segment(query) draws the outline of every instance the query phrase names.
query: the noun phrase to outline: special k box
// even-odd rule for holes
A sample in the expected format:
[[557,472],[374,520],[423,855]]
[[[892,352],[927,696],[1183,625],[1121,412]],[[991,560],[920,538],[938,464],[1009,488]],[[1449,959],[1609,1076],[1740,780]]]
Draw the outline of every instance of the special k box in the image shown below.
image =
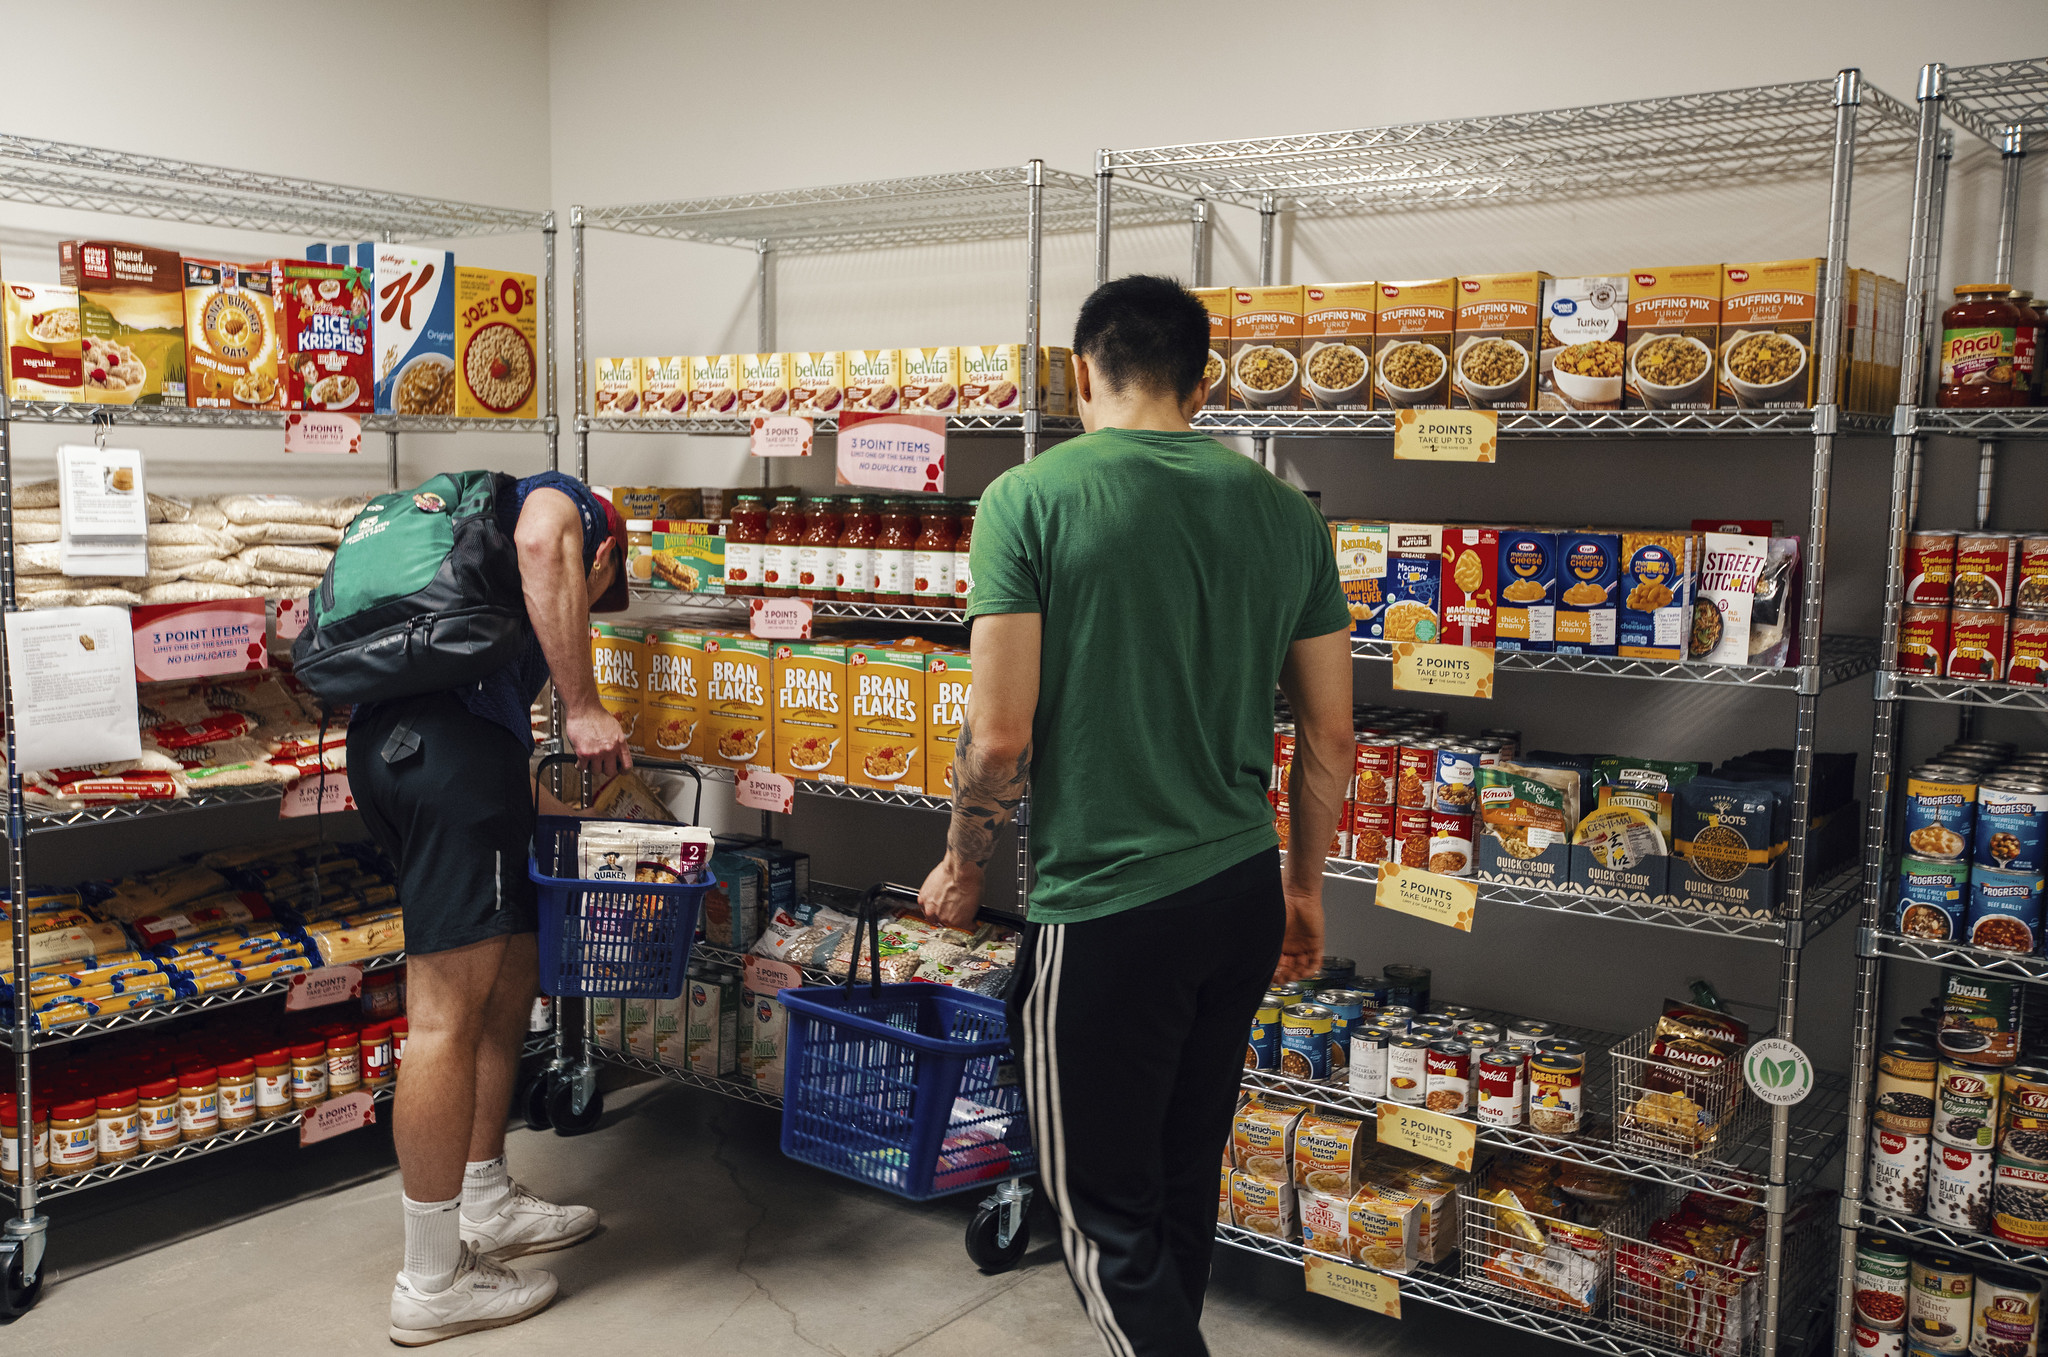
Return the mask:
[[700,736],[705,762],[731,769],[754,768],[764,772],[774,771],[771,733],[772,691],[772,643],[738,632],[706,632],[704,641],[706,670],[704,730]]
[[1449,376],[1457,279],[1383,281],[1377,284],[1372,377],[1375,408],[1445,408],[1449,402]]
[[848,728],[848,649],[843,643],[784,643],[775,647],[772,672],[775,692],[774,737],[774,765],[777,772],[794,778],[843,783],[846,779],[846,739]]
[[1628,273],[1627,360],[1624,367],[1624,405],[1628,408],[1671,409],[1709,409],[1715,406],[1714,358],[1722,314],[1722,266],[1715,264],[1677,266],[1638,266]]
[[922,760],[924,750],[927,651],[880,645],[851,646],[847,664],[851,708],[848,725],[847,780],[851,785],[918,793],[927,791]]
[[1231,299],[1232,288],[1198,288],[1190,291],[1205,306],[1209,321],[1209,350],[1205,373],[1210,386],[1204,408],[1223,408],[1227,402],[1227,384],[1224,379],[1226,366],[1225,356],[1229,348]]
[[1442,529],[1441,634],[1442,643],[1491,649],[1495,647],[1500,534],[1497,528],[1446,526]]
[[1361,411],[1370,407],[1371,348],[1376,324],[1376,284],[1371,282],[1305,285],[1301,348],[1304,373],[1304,391],[1318,408]]
[[927,719],[925,741],[925,777],[935,795],[950,793],[954,788],[953,763],[963,728],[972,686],[972,659],[967,651],[949,649],[931,652],[926,662]]
[[1291,410],[1300,408],[1300,359],[1304,295],[1302,287],[1298,286],[1239,287],[1231,290],[1230,345],[1228,356],[1228,403],[1232,409]]
[[1458,407],[1529,410],[1536,405],[1537,337],[1541,321],[1542,290],[1550,275],[1538,272],[1459,276],[1454,324],[1454,373],[1452,381],[1452,404]]
[[1769,409],[1802,408],[1812,404],[1815,360],[1811,349],[1815,343],[1819,300],[1827,263],[1822,258],[1724,265],[1718,372],[1719,394],[1724,405]]

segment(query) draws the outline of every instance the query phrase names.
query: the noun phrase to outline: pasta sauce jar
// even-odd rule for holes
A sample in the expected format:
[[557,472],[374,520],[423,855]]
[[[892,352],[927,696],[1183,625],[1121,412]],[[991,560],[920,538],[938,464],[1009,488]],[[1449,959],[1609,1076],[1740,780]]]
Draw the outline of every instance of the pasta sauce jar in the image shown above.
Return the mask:
[[807,523],[801,495],[777,495],[767,518],[767,534],[762,548],[761,593],[768,597],[790,597],[796,594],[798,553],[805,534]]
[[743,492],[735,497],[727,527],[725,551],[725,594],[735,596],[759,596],[761,592],[761,558],[767,533],[768,513],[762,495]]
[[874,549],[871,577],[872,600],[875,604],[907,607],[914,603],[913,555],[920,530],[920,520],[913,502],[906,499],[891,499],[884,502]]
[[874,496],[848,496],[843,502],[842,529],[834,556],[832,597],[837,601],[866,603],[872,600],[873,549],[879,533],[879,521]]
[[972,533],[978,501],[970,500],[961,504],[959,512],[959,530],[953,548],[953,596],[951,607],[963,610],[967,605],[973,584],[970,556]]
[[2018,332],[2026,318],[2010,299],[2011,287],[2005,284],[1967,284],[1954,288],[1958,300],[1943,312],[1937,404],[1942,407],[2002,407],[2015,405],[2015,351]]
[[823,600],[834,596],[836,560],[839,540],[843,532],[841,501],[832,497],[821,497],[810,500],[806,523],[801,541],[796,549],[795,586],[798,596],[808,599]]
[[912,554],[912,589],[917,607],[946,608],[953,606],[955,561],[954,553],[958,524],[950,505],[941,502],[932,506],[932,511],[922,515],[920,529]]

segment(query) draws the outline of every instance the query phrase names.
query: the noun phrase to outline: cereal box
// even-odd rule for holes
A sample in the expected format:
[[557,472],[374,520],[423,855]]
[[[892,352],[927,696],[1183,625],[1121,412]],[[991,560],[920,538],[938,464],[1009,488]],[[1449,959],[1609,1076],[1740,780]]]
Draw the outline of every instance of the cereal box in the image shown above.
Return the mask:
[[1621,539],[1621,599],[1617,621],[1617,653],[1624,657],[1669,661],[1685,660],[1700,553],[1699,535],[1689,531],[1624,532]]
[[1224,379],[1230,336],[1230,320],[1233,290],[1229,288],[1191,288],[1192,295],[1202,302],[1208,314],[1210,335],[1205,377],[1210,386],[1203,408],[1224,408],[1227,403],[1227,384]]
[[84,403],[128,405],[184,405],[186,401],[186,352],[182,261],[176,252],[113,241],[62,241],[59,248],[60,283],[77,289],[81,340],[81,387]]
[[846,645],[821,642],[787,642],[776,645],[772,675],[776,694],[774,724],[774,770],[792,778],[841,783],[846,781],[848,651]]
[[772,705],[772,643],[740,633],[707,632],[704,643],[707,672],[705,691],[705,728],[700,737],[703,762],[736,770],[746,767],[772,773],[773,753],[770,722]]
[[1371,282],[1305,285],[1302,348],[1305,392],[1318,409],[1363,410],[1371,407],[1370,378],[1372,343],[1375,330],[1377,285]]
[[706,667],[705,637],[690,630],[657,629],[647,632],[646,675],[643,687],[643,723],[646,727],[644,743],[652,757],[681,761],[700,761],[703,755],[697,738],[703,727],[704,705],[703,696]]
[[1628,330],[1629,278],[1620,275],[1546,279],[1543,292],[1542,327],[1538,340],[1538,408],[1554,410],[1612,410],[1621,408]]
[[1418,1198],[1394,1188],[1368,1185],[1350,1202],[1350,1238],[1357,1261],[1380,1272],[1405,1272],[1411,1270],[1421,1249],[1422,1203]]
[[1228,364],[1228,403],[1231,409],[1292,410],[1301,408],[1300,363],[1304,291],[1299,285],[1232,288]]
[[764,864],[751,856],[722,847],[711,856],[710,867],[716,882],[703,898],[701,933],[710,944],[735,950],[746,950],[761,935],[767,888]]
[[603,707],[619,721],[631,752],[639,756],[648,753],[641,731],[647,642],[646,628],[622,623],[605,622],[590,624],[592,670],[598,694]]
[[371,330],[376,362],[375,408],[378,412],[415,415],[455,415],[458,384],[455,379],[455,267],[453,253],[392,245],[375,246],[372,259],[375,312]]
[[925,778],[932,785],[934,795],[949,794],[954,790],[953,765],[959,739],[965,725],[967,706],[972,688],[972,665],[969,651],[949,649],[931,652],[926,661],[926,682],[928,707],[925,744]]
[[1354,623],[1354,635],[1368,635],[1366,628],[1384,606],[1387,570],[1389,524],[1333,520],[1330,526],[1337,561],[1339,582],[1346,596]]
[[1722,316],[1722,267],[1717,264],[1639,267],[1629,270],[1627,361],[1624,368],[1624,405],[1628,408],[1669,409],[1711,409],[1716,405],[1715,356]]
[[[960,347],[961,412],[971,414],[1015,414],[1022,409],[1024,383],[1024,345],[1008,345]],[[1038,356],[1037,384],[1040,413],[1050,416],[1071,417],[1074,413],[1070,377],[1071,350],[1061,347],[1041,347]]]
[[1459,276],[1454,319],[1452,405],[1460,407],[1500,409],[1530,409],[1536,406],[1537,339],[1540,328],[1544,288],[1550,275],[1536,272]]
[[655,520],[651,541],[651,582],[654,589],[693,593],[724,594],[726,539],[713,521],[698,519],[671,520]]
[[1617,609],[1620,575],[1620,535],[1609,532],[1578,531],[1557,534],[1557,599],[1555,617],[1555,652],[1562,654],[1585,655],[1613,655],[1617,653]]
[[76,402],[81,398],[82,360],[78,290],[72,286],[7,281],[3,286],[6,357],[5,379],[8,399],[20,401]]
[[838,351],[802,351],[787,354],[790,395],[789,413],[804,416],[833,416],[839,412],[845,397],[844,354]]
[[899,408],[902,377],[899,351],[895,349],[845,351],[845,409],[850,412],[878,412],[893,411]]
[[457,265],[454,271],[455,360],[457,368],[455,415],[462,417],[533,418],[538,410],[537,328],[538,306],[535,275]]
[[1457,279],[1382,281],[1377,285],[1373,358],[1374,408],[1445,408],[1449,403],[1449,376]]
[[269,267],[185,258],[182,263],[185,284],[187,404],[195,408],[277,408],[281,403],[278,378],[278,351]]
[[1495,619],[1497,649],[1550,652],[1554,649],[1557,584],[1557,536],[1550,532],[1515,529],[1500,532],[1497,576],[1500,590]]
[[925,745],[927,651],[861,643],[851,648],[848,660],[852,705],[848,729],[847,779],[850,784],[895,791],[923,793],[928,790],[922,758]]
[[594,359],[592,371],[592,414],[597,417],[629,418],[641,415],[642,381],[642,360],[635,357]]
[[959,349],[953,346],[906,348],[898,351],[902,376],[900,408],[907,412],[946,414],[955,413],[959,407],[961,379]]
[[317,409],[363,413],[373,410],[374,388],[371,348],[372,274],[368,269],[279,259],[271,262],[272,289],[279,339],[280,380],[285,409]]
[[1769,551],[1769,535],[1710,531],[1702,534],[1702,564],[1693,619],[1688,632],[1687,658],[1695,662],[1716,665],[1746,665],[1752,663],[1749,652],[1753,607]]
[[1826,260],[1817,258],[1724,265],[1717,381],[1721,403],[1737,407],[1769,409],[1802,408],[1812,404],[1819,295],[1824,282]]
[[1442,531],[1441,609],[1442,641],[1447,644],[1495,649],[1500,535],[1498,528],[1445,526]]
[[638,413],[649,418],[680,418],[690,415],[691,381],[693,365],[697,360],[688,356],[652,356],[640,358],[641,395]]
[[739,413],[744,416],[789,414],[792,381],[789,372],[789,354],[779,353],[739,354]]

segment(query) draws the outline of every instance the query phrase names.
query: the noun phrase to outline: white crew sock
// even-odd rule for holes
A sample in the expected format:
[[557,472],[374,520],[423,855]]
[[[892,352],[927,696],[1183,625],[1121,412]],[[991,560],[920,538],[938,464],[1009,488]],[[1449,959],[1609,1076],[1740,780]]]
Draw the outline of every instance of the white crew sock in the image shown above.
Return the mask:
[[405,1239],[404,1275],[419,1292],[434,1293],[445,1291],[454,1280],[461,1258],[459,1215],[460,1198],[439,1202],[419,1202],[404,1196]]
[[466,1164],[461,1201],[461,1216],[472,1222],[481,1222],[497,1214],[511,1197],[511,1183],[505,1157],[501,1155],[486,1161],[472,1161]]

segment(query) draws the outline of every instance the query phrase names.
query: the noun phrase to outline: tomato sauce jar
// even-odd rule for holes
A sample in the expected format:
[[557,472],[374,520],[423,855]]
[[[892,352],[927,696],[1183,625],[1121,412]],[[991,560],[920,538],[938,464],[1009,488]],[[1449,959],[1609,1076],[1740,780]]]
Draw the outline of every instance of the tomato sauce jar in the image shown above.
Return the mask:
[[913,555],[920,532],[920,519],[913,500],[891,499],[884,502],[873,554],[874,565],[871,574],[872,601],[879,605],[907,607],[914,603]]
[[800,494],[777,495],[767,518],[767,534],[762,548],[761,593],[768,597],[793,597],[796,592],[796,574],[798,549],[804,537],[807,521]]
[[820,601],[833,597],[838,542],[843,532],[842,502],[834,497],[818,497],[810,500],[805,529],[796,551],[795,586],[798,596]]
[[725,593],[734,596],[759,596],[761,592],[761,558],[767,532],[768,514],[764,498],[756,493],[743,493],[735,496],[726,535]]
[[841,535],[835,552],[833,572],[834,582],[833,597],[836,601],[863,603],[872,601],[873,549],[879,533],[879,519],[875,497],[857,495],[847,497],[843,503]]
[[2010,299],[2011,287],[2005,284],[1967,284],[1954,288],[1958,300],[1943,312],[1937,402],[1940,407],[2001,407],[2015,405],[2014,362],[2018,331],[2028,319]]
[[950,503],[941,501],[930,505],[921,518],[920,529],[912,554],[913,592],[917,606],[927,608],[949,608],[954,606],[954,553],[958,530],[958,519]]

